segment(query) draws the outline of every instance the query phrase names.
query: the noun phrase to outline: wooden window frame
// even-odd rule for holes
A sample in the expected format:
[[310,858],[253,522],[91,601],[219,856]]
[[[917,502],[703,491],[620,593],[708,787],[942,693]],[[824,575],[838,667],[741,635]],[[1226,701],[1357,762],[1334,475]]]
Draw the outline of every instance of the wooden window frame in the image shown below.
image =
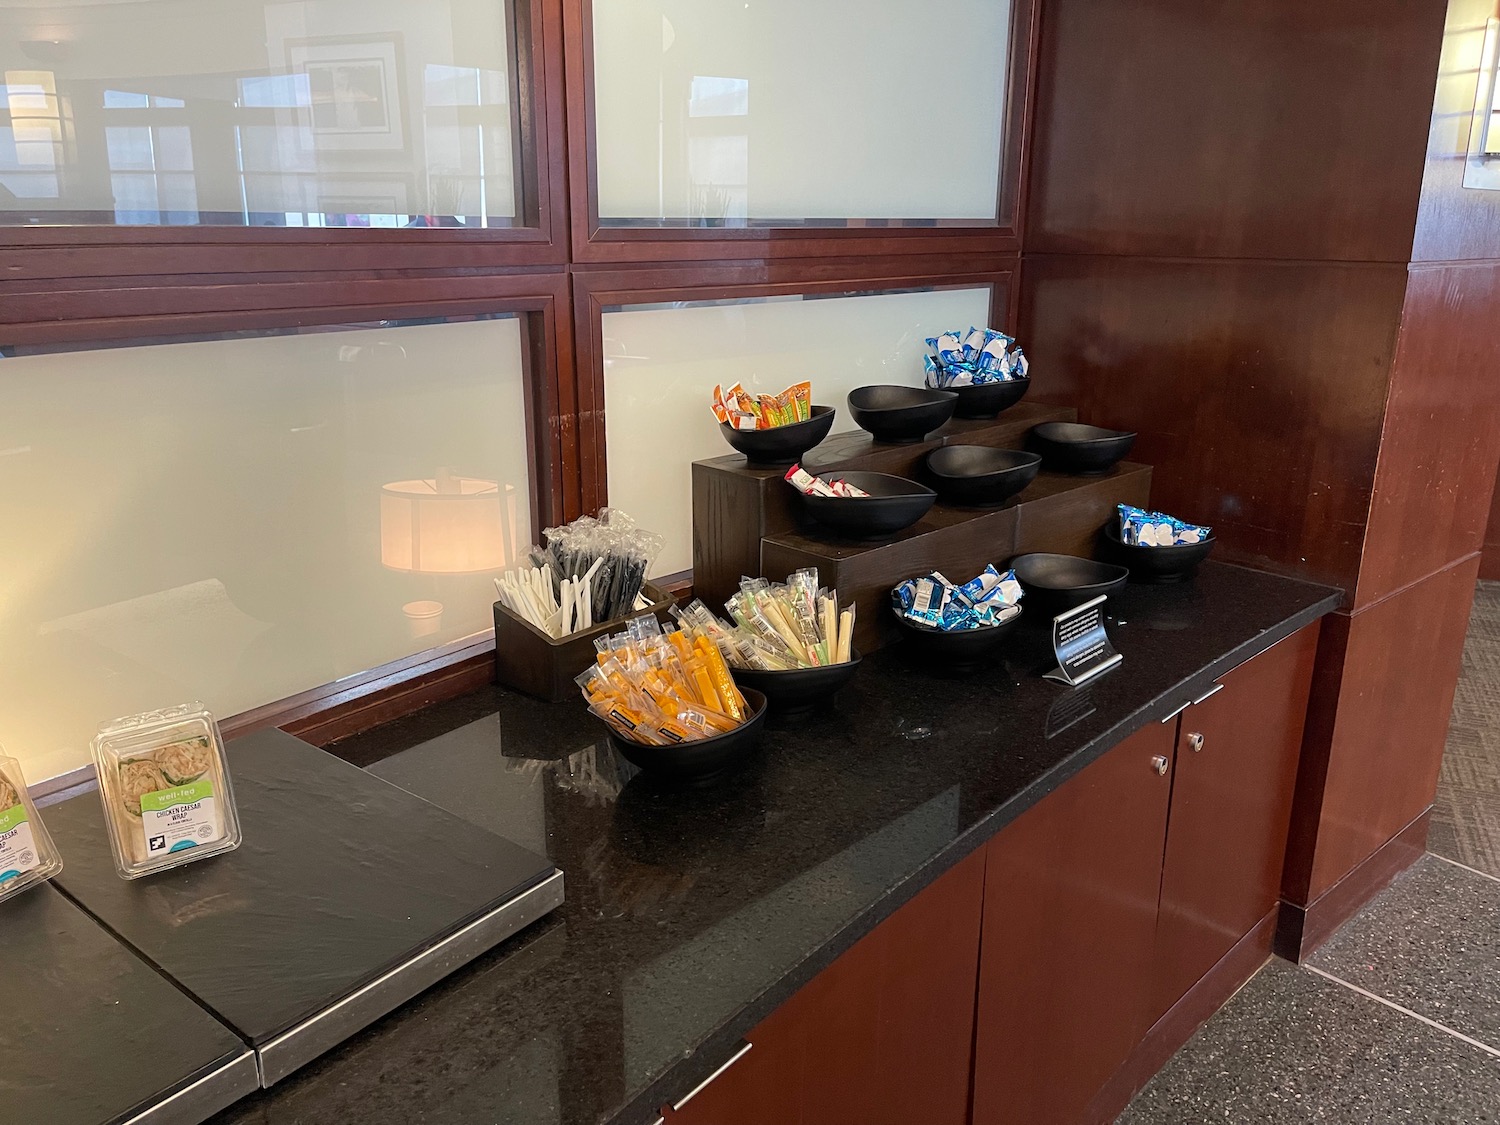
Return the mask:
[[[605,307],[662,301],[991,286],[991,324],[1014,324],[1020,297],[1020,248],[1039,23],[1039,0],[1014,0],[997,220],[905,226],[896,221],[866,221],[846,227],[653,228],[600,226],[595,204],[590,0],[502,0],[516,30],[525,180],[532,190],[531,226],[503,228],[341,229],[76,225],[0,227],[0,344],[68,344],[414,317],[526,312],[534,532],[595,510],[607,501],[602,363],[602,311]],[[493,634],[478,634],[225,719],[230,735],[276,725],[321,745],[482,685],[492,679]]]
[[567,274],[557,272],[406,278],[311,280],[303,278],[235,287],[227,296],[182,278],[170,284],[123,290],[96,288],[73,292],[31,294],[0,304],[0,345],[54,345],[129,342],[164,337],[374,322],[382,320],[506,313],[526,313],[522,368],[528,407],[527,430],[532,473],[533,534],[565,509],[565,487],[562,473],[564,437],[571,430],[558,410],[573,362]]
[[[560,386],[573,361],[567,274],[513,274],[434,279],[389,279],[360,284],[344,280],[243,286],[241,308],[186,313],[136,310],[137,315],[121,316],[114,306],[97,309],[100,315],[50,323],[0,324],[0,343],[26,345],[124,343],[175,335],[248,331],[411,318],[508,313],[523,314],[522,372],[526,399],[533,538],[543,527],[560,521],[566,498],[560,452],[572,429],[559,414]],[[439,699],[481,686],[492,675],[493,629],[423,651],[224,719],[222,726],[231,737],[274,725],[321,743],[362,730]],[[146,306],[179,306],[192,300],[193,286],[175,286],[124,293],[125,300]]]
[[988,286],[991,291],[990,323],[1011,323],[1018,308],[1020,258],[1014,254],[977,256],[903,256],[822,262],[793,261],[691,264],[630,270],[578,270],[573,274],[576,384],[564,390],[565,404],[576,409],[578,437],[576,464],[567,464],[565,476],[575,473],[580,487],[577,508],[565,508],[566,519],[594,510],[608,503],[602,319],[605,308],[647,303],[736,299],[804,294],[875,293],[916,289],[955,289]]
[[1032,77],[1038,46],[1038,0],[1013,0],[997,210],[994,221],[940,220],[905,226],[902,220],[851,219],[849,226],[706,228],[680,227],[618,227],[601,225],[598,211],[592,32],[592,0],[563,0],[564,55],[569,132],[569,166],[573,262],[594,264],[847,256],[973,253],[1019,253],[1024,202],[1024,177],[1033,85]]
[[0,226],[0,302],[9,288],[67,279],[217,274],[252,275],[304,272],[309,262],[321,259],[317,268],[343,272],[394,268],[443,270],[529,266],[565,266],[568,261],[566,155],[560,0],[502,0],[516,48],[517,73],[512,79],[519,103],[522,215],[525,225],[493,228],[316,228],[78,224]]

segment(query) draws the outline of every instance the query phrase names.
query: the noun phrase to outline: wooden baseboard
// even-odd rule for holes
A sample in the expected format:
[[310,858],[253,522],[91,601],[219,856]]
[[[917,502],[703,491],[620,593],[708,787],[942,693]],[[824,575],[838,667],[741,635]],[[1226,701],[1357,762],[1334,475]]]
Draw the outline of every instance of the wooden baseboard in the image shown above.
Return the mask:
[[1158,1019],[1119,1070],[1092,1101],[1084,1119],[1092,1125],[1110,1125],[1130,1101],[1192,1035],[1228,1001],[1269,959],[1280,909],[1273,909],[1205,974],[1171,1009]]
[[1425,853],[1431,812],[1430,806],[1394,837],[1374,852],[1312,903],[1305,905],[1283,901],[1276,935],[1275,952],[1287,960],[1300,963],[1312,954],[1336,931],[1397,876]]

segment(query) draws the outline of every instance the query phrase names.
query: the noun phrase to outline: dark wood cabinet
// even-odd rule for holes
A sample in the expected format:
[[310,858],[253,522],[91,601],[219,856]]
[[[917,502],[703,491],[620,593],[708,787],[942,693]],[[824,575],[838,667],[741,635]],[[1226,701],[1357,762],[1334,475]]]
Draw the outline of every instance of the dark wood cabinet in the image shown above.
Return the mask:
[[[1136,1088],[1269,953],[1287,840],[1292,799],[1319,628],[1315,623],[1236,668],[1170,722],[1152,722],[1068,780],[871,932],[752,1031],[748,1049],[665,1119],[672,1125],[1083,1125],[1111,1120]],[[1190,991],[1193,1001],[1162,1019]]]
[[1167,831],[1173,727],[1152,722],[1088,767],[1006,828],[988,846],[978,1006],[973,1125],[1061,1125],[1078,1121],[1093,1095],[1121,1065],[1147,1029],[1163,843]]
[[1221,689],[1183,711],[1180,720],[1156,941],[1153,1019],[1163,1014],[1277,906],[1318,629],[1311,625],[1220,678]]
[[986,855],[982,848],[959,863],[857,943],[746,1036],[750,1049],[666,1119],[673,1125],[938,1125],[965,1125],[968,1117],[982,901]]

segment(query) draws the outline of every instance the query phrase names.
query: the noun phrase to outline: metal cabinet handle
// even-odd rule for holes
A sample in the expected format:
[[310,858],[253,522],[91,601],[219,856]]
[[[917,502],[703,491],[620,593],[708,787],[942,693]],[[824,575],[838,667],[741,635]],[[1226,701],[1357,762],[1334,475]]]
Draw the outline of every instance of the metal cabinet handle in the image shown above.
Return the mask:
[[747,1040],[728,1060],[715,1070],[671,1107],[674,1112],[680,1111],[691,1099],[701,1092],[750,1051],[753,1045]]
[[1225,685],[1221,682],[1216,684],[1206,692],[1192,701],[1192,705],[1200,704],[1224,689]]
[[1201,751],[1205,743],[1205,739],[1203,734],[1196,732],[1192,732],[1187,735],[1188,746],[1192,752],[1197,753]]
[[1158,755],[1154,755],[1150,760],[1151,767],[1160,776],[1164,776],[1167,772],[1170,765],[1170,761],[1166,756]]

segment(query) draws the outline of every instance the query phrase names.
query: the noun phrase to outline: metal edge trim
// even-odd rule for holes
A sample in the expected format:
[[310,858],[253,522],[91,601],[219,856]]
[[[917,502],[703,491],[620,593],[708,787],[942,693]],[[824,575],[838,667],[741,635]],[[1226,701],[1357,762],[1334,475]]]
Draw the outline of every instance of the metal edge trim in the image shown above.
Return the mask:
[[269,1087],[434,984],[527,925],[561,905],[564,900],[564,872],[554,869],[553,873],[528,890],[486,914],[314,1016],[273,1038],[257,1050],[261,1085]]
[[693,1088],[671,1107],[674,1113],[679,1111],[707,1087],[752,1049],[753,1044],[746,1040],[741,1047],[728,1059]]
[[259,1081],[255,1054],[247,1047],[243,1053],[158,1103],[125,1120],[121,1125],[196,1125],[257,1090]]
[[1087,610],[1107,601],[1107,595],[1101,594],[1092,599],[1054,616],[1054,621],[1066,619],[1070,620]]
[[33,799],[40,805],[51,804],[91,790],[97,787],[96,767],[91,763],[81,767],[29,785],[28,789]]
[[1181,704],[1165,716],[1159,720],[1161,724],[1165,724],[1174,719],[1192,705],[1192,701],[1188,700]]
[[1224,689],[1225,685],[1221,682],[1214,684],[1210,689],[1191,701],[1191,705],[1197,705],[1202,703]]

